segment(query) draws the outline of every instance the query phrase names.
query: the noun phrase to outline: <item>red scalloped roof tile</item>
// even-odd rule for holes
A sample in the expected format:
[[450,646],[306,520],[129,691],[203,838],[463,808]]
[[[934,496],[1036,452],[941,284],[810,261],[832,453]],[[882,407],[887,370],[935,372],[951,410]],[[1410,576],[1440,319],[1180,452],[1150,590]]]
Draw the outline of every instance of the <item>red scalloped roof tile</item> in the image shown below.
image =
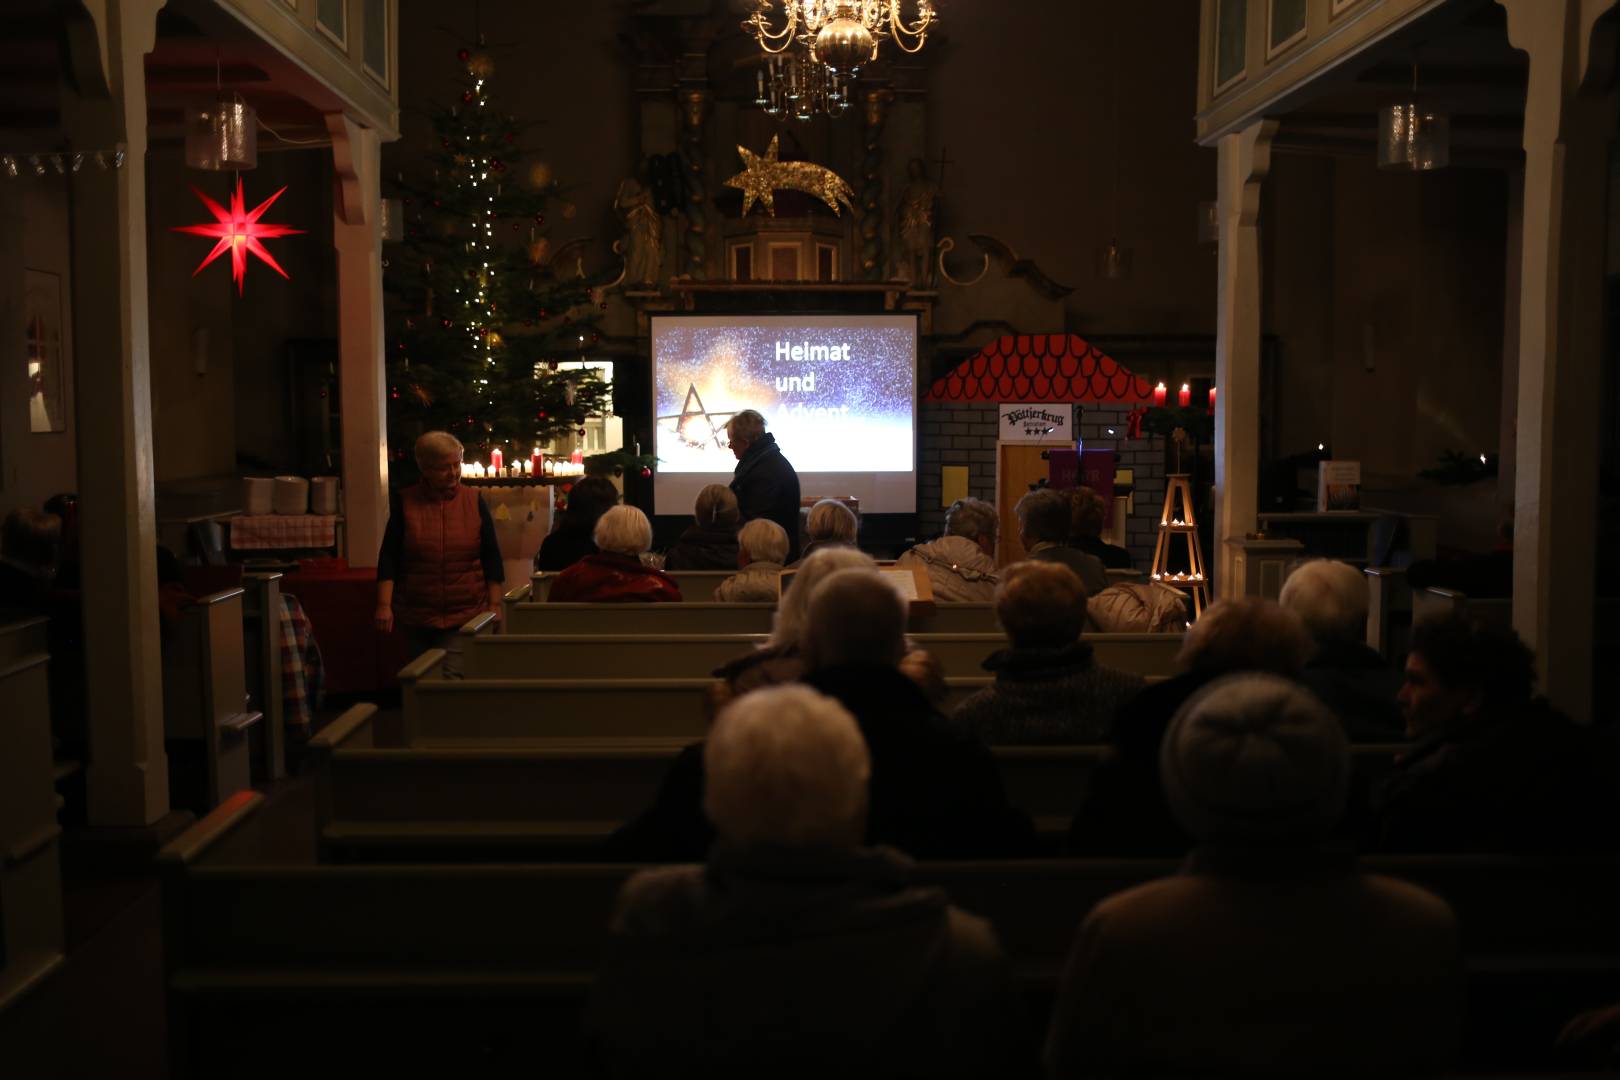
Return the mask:
[[928,402],[962,401],[1097,402],[1151,404],[1154,386],[1147,380],[1139,377],[1076,335],[1002,336],[934,382],[922,399]]

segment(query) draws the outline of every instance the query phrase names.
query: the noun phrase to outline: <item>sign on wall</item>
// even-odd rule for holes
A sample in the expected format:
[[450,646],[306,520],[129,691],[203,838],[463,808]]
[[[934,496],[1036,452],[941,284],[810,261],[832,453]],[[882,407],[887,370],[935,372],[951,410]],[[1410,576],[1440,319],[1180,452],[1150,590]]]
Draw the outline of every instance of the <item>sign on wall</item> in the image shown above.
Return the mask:
[[1075,407],[1071,404],[1035,403],[1004,403],[999,406],[998,421],[998,442],[1014,444],[1072,445],[1075,440],[1073,420]]

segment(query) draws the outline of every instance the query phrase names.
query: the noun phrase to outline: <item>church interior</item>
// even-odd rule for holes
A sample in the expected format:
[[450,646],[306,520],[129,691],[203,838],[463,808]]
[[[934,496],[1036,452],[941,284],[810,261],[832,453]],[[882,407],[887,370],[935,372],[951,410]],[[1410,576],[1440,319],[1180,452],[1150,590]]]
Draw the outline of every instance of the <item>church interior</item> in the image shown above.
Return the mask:
[[0,619],[0,1076],[270,1076],[313,1065],[496,1076],[866,1072],[901,1076],[1311,1073],[1594,1074],[1620,1066],[1620,741],[1599,661],[1619,654],[1620,437],[1620,13],[1617,0],[469,0],[7,0],[0,27],[0,342]]

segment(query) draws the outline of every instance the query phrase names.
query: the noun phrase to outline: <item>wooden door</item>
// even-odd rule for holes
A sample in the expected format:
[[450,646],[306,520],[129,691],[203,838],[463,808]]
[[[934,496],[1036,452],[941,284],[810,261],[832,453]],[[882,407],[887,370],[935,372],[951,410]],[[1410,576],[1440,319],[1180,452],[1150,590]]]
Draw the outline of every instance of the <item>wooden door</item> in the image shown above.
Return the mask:
[[1031,485],[1049,476],[1049,463],[1040,456],[1048,447],[1035,445],[1002,444],[998,449],[997,506],[1000,523],[997,559],[998,567],[1024,559],[1025,553],[1019,538],[1018,520],[1014,508],[1020,499],[1029,492]]

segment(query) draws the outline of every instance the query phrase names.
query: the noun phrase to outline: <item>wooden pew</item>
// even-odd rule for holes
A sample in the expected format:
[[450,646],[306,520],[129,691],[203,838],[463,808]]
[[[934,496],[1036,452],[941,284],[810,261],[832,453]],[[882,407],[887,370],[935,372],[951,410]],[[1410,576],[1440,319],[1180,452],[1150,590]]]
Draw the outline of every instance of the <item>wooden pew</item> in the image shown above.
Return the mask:
[[1401,665],[1408,650],[1413,612],[1412,592],[1406,578],[1406,567],[1367,567],[1364,571],[1369,589],[1369,604],[1366,642],[1369,646],[1393,663]]
[[243,642],[247,691],[264,714],[265,722],[256,726],[255,778],[261,783],[272,782],[286,776],[284,694],[283,677],[280,572],[243,574]]
[[[467,739],[516,745],[560,737],[701,737],[707,726],[706,699],[714,680],[710,678],[636,678],[628,670],[621,679],[447,679],[443,669],[444,649],[425,652],[400,672],[405,737],[409,745],[455,745]],[[947,678],[947,711],[971,693],[992,683],[988,676]]]
[[[171,1061],[175,1077],[217,1075],[218,1053],[251,1045],[264,1072],[307,1064],[314,1052],[325,1066],[363,1061],[377,1067],[466,1056],[470,1047],[484,1047],[499,1066],[534,1064],[536,1030],[562,1033],[543,1047],[549,1072],[574,1074],[579,1015],[605,942],[606,921],[622,882],[636,868],[622,865],[315,865],[313,835],[290,814],[267,813],[260,795],[244,791],[209,815],[161,852]],[[1620,968],[1620,859],[1464,856],[1369,859],[1364,867],[1417,882],[1443,895],[1459,914],[1470,996],[1470,1042],[1465,1064],[1530,1067],[1512,1056],[1546,1054],[1548,1019],[1610,999]],[[1040,1032],[1055,980],[1078,924],[1100,898],[1175,870],[1166,860],[1034,860],[1030,861],[919,864],[918,879],[945,887],[957,904],[991,919],[1032,1005],[1032,1032]],[[299,1025],[300,1038],[286,1039],[290,1020],[342,1015],[345,1023]],[[412,1034],[383,1040],[356,1016],[387,1018],[389,1031]],[[520,1035],[502,1047],[509,1022]]]
[[[56,794],[54,790],[47,654],[41,651],[0,662],[0,781],[0,1013],[5,1013],[39,987],[65,962]],[[0,638],[16,646],[36,631],[43,636],[43,619],[6,626]]]
[[[720,583],[737,573],[736,569],[716,571],[666,571],[669,577],[674,579],[685,602],[713,602],[715,589]],[[531,588],[529,598],[530,602],[546,602],[551,584],[558,576],[558,572],[535,572],[530,579]]]
[[182,621],[163,645],[163,671],[165,729],[167,738],[200,741],[206,766],[204,798],[210,807],[234,792],[251,786],[252,747],[249,734],[263,719],[263,711],[245,709],[247,696],[243,640],[242,587],[204,596],[184,609]]
[[[465,674],[468,679],[533,677],[564,672],[579,678],[616,678],[633,671],[641,677],[700,677],[764,644],[765,634],[617,634],[611,635],[494,633],[494,615],[485,613],[469,621],[461,630]],[[1145,676],[1168,677],[1176,672],[1175,657],[1182,644],[1181,634],[1092,634],[1083,639],[1093,648],[1096,663]],[[949,676],[983,676],[983,661],[992,653],[1006,647],[1006,638],[998,632],[969,634],[911,633],[912,645],[935,654]]]
[[1413,623],[1458,615],[1500,626],[1511,626],[1512,616],[1511,598],[1493,598],[1485,599],[1471,598],[1457,590],[1431,586],[1412,593]]
[[773,604],[665,603],[604,604],[580,603],[542,603],[523,602],[508,605],[505,631],[518,634],[584,635],[626,633],[723,634],[764,634],[770,631],[775,609]]

